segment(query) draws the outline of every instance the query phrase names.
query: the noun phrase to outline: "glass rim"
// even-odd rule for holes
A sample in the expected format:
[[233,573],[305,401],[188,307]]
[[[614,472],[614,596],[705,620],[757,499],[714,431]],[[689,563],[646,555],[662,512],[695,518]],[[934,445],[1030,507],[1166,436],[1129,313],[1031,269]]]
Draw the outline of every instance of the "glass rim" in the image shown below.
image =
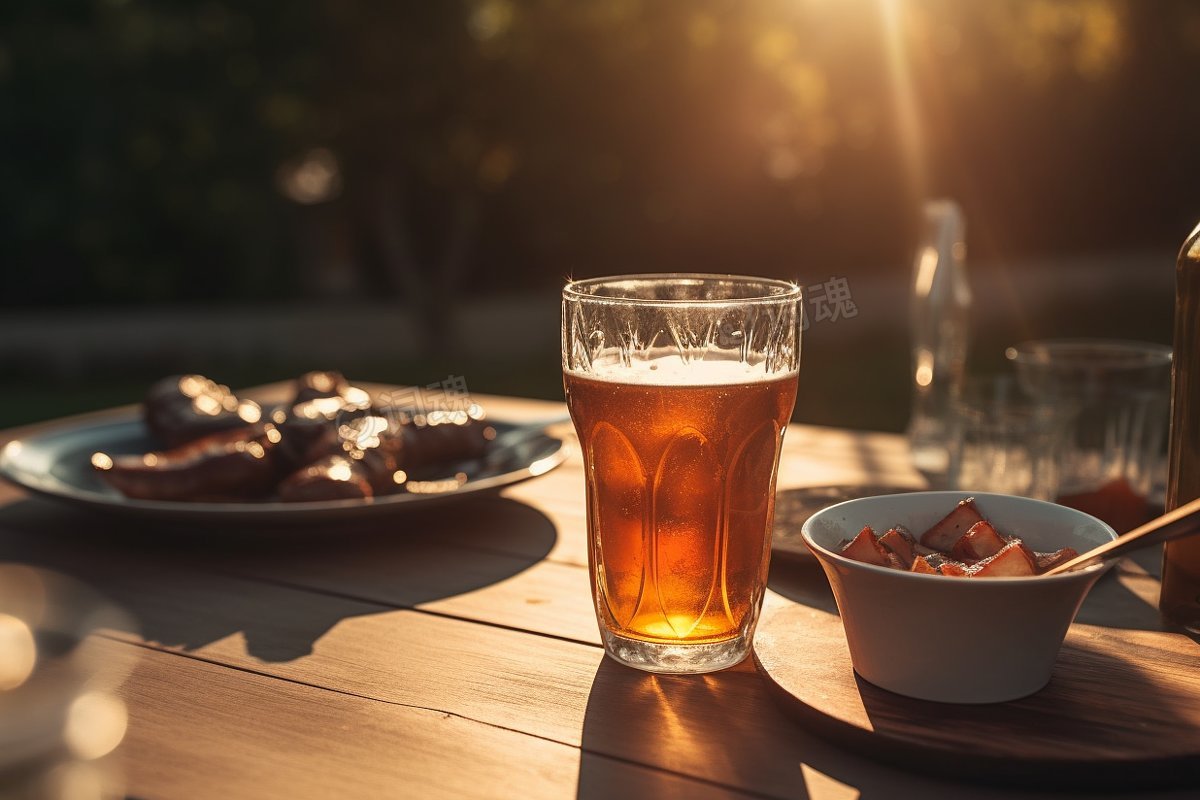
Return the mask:
[[1080,337],[1024,341],[1007,349],[1005,354],[1007,359],[1016,365],[1024,365],[1058,369],[1138,369],[1147,367],[1171,365],[1172,359],[1172,346],[1146,341]]
[[[637,305],[675,307],[716,307],[767,304],[784,304],[799,301],[802,297],[803,287],[792,281],[748,275],[716,273],[632,273],[568,281],[562,291],[563,299],[606,305]],[[683,299],[624,297],[597,295],[583,289],[609,284],[632,283],[651,284],[655,283],[666,284],[674,282],[698,282],[702,281],[724,282],[750,284],[778,290],[773,293],[750,294],[746,297],[710,299],[701,298]]]

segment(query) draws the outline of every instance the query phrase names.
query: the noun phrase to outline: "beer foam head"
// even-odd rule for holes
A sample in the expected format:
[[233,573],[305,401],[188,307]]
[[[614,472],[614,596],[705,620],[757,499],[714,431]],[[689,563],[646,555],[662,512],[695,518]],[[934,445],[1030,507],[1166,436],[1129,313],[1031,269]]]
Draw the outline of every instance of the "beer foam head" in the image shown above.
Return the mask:
[[795,370],[783,372],[768,371],[765,359],[753,363],[731,358],[718,358],[685,360],[675,353],[650,355],[643,358],[632,358],[627,362],[622,361],[619,354],[594,359],[590,369],[573,369],[568,372],[573,375],[608,382],[642,385],[683,386],[731,385],[773,380],[796,374]]

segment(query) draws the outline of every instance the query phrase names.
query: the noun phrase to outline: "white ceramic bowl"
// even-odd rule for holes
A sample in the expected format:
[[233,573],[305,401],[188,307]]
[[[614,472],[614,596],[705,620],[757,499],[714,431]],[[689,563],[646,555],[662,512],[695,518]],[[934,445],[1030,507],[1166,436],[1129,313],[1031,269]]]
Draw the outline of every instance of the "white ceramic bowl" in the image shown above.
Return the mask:
[[1063,639],[1086,594],[1111,563],[1051,577],[963,578],[909,573],[862,563],[839,555],[839,544],[870,524],[879,534],[896,525],[904,525],[917,537],[953,509],[960,500],[972,495],[981,514],[1004,535],[1018,536],[1035,551],[1052,551],[1069,545],[1082,553],[1117,536],[1111,527],[1088,514],[1043,501],[999,494],[941,491],[867,497],[833,505],[815,514],[803,525],[802,536],[827,573],[842,618],[855,671],[870,683],[908,697],[953,703],[989,703],[1018,699],[1040,690],[1048,682]]

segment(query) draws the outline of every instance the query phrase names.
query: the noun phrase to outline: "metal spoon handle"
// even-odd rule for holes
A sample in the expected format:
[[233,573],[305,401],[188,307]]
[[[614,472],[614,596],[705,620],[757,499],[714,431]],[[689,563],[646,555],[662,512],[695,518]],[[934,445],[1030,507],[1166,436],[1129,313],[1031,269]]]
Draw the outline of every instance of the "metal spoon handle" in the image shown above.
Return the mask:
[[1047,571],[1045,575],[1052,575],[1074,570],[1086,565],[1122,557],[1135,550],[1190,535],[1200,533],[1200,497],[1106,543],[1086,552]]

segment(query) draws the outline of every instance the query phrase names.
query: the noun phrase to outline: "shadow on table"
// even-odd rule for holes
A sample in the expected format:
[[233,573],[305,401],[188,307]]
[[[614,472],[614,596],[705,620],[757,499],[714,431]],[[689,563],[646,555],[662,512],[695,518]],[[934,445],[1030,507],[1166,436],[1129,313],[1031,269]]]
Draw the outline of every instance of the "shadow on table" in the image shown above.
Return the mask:
[[[1125,764],[1105,761],[1088,762],[1086,753],[1075,763],[1054,768],[969,756],[952,747],[958,754],[941,769],[948,778],[960,773],[996,775],[996,783],[1054,786],[1081,791],[1085,787],[1110,794],[1123,787],[1167,787],[1184,785],[1197,766],[1194,760],[1175,756],[1159,758],[1160,749],[1153,742],[1154,736],[1191,736],[1191,730],[1177,706],[1179,698],[1157,687],[1143,672],[1144,666],[1084,641],[1064,644],[1064,655],[1047,690],[1025,700],[991,706],[920,705],[857,679],[865,711],[877,728],[893,721],[936,729],[971,729],[1018,730],[1033,718],[1043,727],[1029,731],[1030,746],[1035,752],[1038,736],[1053,733],[1061,718],[1078,719],[1090,730],[1128,714],[1131,720],[1146,719],[1124,735],[1126,749],[1141,746],[1145,755],[1135,769]],[[1159,631],[1163,628],[1156,608],[1121,584],[1113,571],[1098,583],[1077,619],[1082,622],[1134,630]],[[821,566],[813,560],[783,559],[773,562],[768,585],[774,592],[805,606],[837,615],[837,607]],[[827,736],[852,752],[880,746],[871,735],[828,724],[817,711],[808,720],[800,713],[801,725]],[[1123,706],[1110,696],[1096,706],[1096,675],[1123,675],[1131,705]],[[897,745],[876,753],[876,757],[898,765],[921,763],[931,758],[927,751]],[[830,762],[808,761],[812,765],[851,784],[857,781],[825,766],[838,767],[837,759]],[[1128,741],[1143,728],[1147,733],[1140,745]],[[1142,559],[1138,562],[1144,569],[1153,559]],[[859,786],[863,797],[869,796],[865,787]],[[1047,752],[1047,758],[1066,757]]]
[[335,527],[298,529],[294,536],[260,535],[252,529],[223,530],[219,536],[173,530],[159,522],[109,518],[37,500],[23,500],[0,507],[0,561],[24,562],[73,575],[108,595],[136,618],[143,640],[190,651],[238,633],[245,637],[247,652],[264,661],[288,661],[311,653],[315,642],[342,619],[420,604],[480,589],[513,576],[541,560],[556,542],[556,529],[549,519],[529,506],[495,495],[403,514],[348,529]]
[[[873,731],[890,731],[893,741],[881,746],[873,733],[817,720],[821,713],[805,709],[797,713],[812,714],[814,728],[828,729],[831,739],[851,749],[878,747],[877,757],[898,766],[936,762],[949,777],[985,778],[999,786],[1053,788],[1066,792],[1167,789],[1200,783],[1200,759],[1195,758],[1195,730],[1184,708],[1190,697],[1181,687],[1180,667],[1160,668],[1155,676],[1148,673],[1147,659],[1139,663],[1127,652],[1085,641],[1065,643],[1048,687],[1028,697],[1000,704],[966,705],[916,702],[875,686],[855,675],[859,695]],[[1164,651],[1162,659],[1178,659],[1178,655]],[[1173,675],[1164,686],[1162,673]],[[957,730],[957,736],[942,736]]]
[[[687,676],[660,676],[638,671],[605,658],[600,662],[590,691],[582,737],[582,755],[577,796],[583,800],[606,800],[613,797],[694,797],[727,796],[731,788],[746,786],[757,790],[786,788],[786,796],[806,797],[795,760],[778,758],[781,747],[787,748],[792,734],[787,722],[772,710],[768,719],[755,718],[746,711],[763,706],[764,687],[749,665],[709,675]],[[614,769],[621,761],[652,765],[641,769]],[[757,741],[775,735],[773,747],[754,746]]]
[[[998,800],[1015,797],[1012,789],[952,778],[938,759],[920,754],[908,769],[885,764],[887,753],[866,754],[880,743],[859,741],[848,747],[829,737],[826,727],[811,725],[788,714],[749,660],[731,669],[707,675],[669,676],[642,673],[605,658],[600,662],[593,679],[583,723],[577,796],[583,800],[598,800],[613,797],[682,797],[693,798],[747,796],[790,798],[824,797],[887,800],[898,798]],[[1129,786],[1129,777],[1116,767],[1111,775],[1122,780],[1104,788],[1106,797],[1148,797],[1147,793],[1113,794],[1120,784]],[[1050,798],[1062,794],[1021,791],[1020,798]],[[1191,797],[1186,792],[1151,795],[1162,799]],[[824,602],[819,593],[804,595],[816,605]],[[1149,713],[1172,713],[1151,703]],[[1162,780],[1179,786],[1178,777],[1165,776]]]
[[[604,658],[595,674],[585,715],[577,796],[581,800],[606,800],[613,797],[668,797],[697,798],[743,796],[794,798],[822,797],[871,799],[918,798],[925,800],[1000,800],[1015,797],[1011,790],[938,778],[938,764],[924,764],[919,770],[903,770],[859,756],[809,732],[781,710],[749,661],[731,669],[705,676],[659,676],[643,673]],[[1021,798],[1048,798],[1062,795],[1021,792]],[[1184,799],[1184,792],[1154,797]]]

